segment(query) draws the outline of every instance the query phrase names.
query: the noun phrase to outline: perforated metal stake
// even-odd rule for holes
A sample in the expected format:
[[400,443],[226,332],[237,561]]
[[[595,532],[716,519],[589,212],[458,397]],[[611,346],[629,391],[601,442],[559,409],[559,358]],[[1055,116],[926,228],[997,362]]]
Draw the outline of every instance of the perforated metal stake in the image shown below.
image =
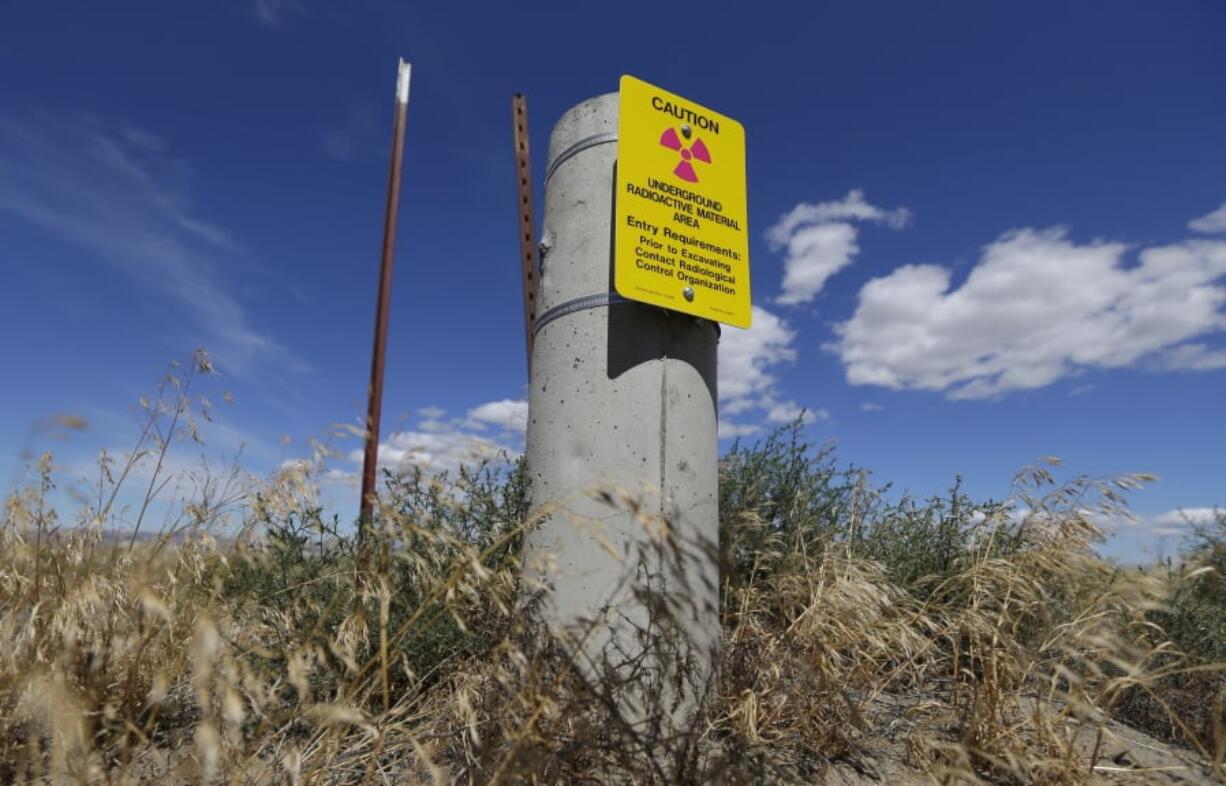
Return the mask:
[[377,469],[377,450],[379,439],[382,396],[395,239],[404,144],[404,132],[411,70],[410,63],[400,60],[393,123],[392,143],[377,300],[370,383],[368,389],[368,405],[358,531],[359,569],[365,569],[369,562],[368,545],[368,530],[371,524],[376,493]]
[[536,318],[537,281],[536,248],[533,241],[534,231],[531,178],[530,154],[526,100],[522,93],[516,93],[513,97],[513,114],[520,238],[523,284],[524,330],[528,372],[530,375],[534,340],[533,326]]

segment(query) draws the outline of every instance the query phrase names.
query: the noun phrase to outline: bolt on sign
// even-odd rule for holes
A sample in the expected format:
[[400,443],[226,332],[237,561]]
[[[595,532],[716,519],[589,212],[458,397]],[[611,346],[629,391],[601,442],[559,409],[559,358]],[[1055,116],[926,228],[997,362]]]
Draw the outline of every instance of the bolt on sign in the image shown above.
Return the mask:
[[614,244],[614,282],[616,291],[623,297],[747,329],[751,322],[744,129],[737,121],[628,75],[621,76]]

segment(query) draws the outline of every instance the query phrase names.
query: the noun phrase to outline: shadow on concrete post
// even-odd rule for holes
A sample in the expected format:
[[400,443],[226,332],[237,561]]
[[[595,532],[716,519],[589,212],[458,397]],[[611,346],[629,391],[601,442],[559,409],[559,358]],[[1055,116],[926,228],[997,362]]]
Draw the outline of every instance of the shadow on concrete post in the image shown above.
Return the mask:
[[646,305],[610,299],[618,95],[608,94],[584,102],[566,112],[552,130],[546,182],[537,334],[533,351],[527,449],[533,509],[549,512],[525,540],[525,578],[534,593],[530,607],[562,645],[588,685],[593,701],[602,702],[630,746],[639,748],[647,765],[664,780],[693,765],[695,728],[714,685],[713,669],[719,638],[716,349],[719,332],[713,323]]

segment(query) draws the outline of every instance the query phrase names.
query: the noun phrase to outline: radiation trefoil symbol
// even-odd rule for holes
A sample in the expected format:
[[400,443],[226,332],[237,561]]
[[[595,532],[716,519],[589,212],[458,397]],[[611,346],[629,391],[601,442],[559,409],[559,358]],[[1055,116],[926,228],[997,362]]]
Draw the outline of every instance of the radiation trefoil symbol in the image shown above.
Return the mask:
[[667,128],[660,137],[660,145],[678,151],[682,160],[674,168],[673,173],[684,181],[695,183],[699,181],[698,175],[692,163],[695,160],[710,164],[711,158],[709,150],[701,139],[696,139],[687,147],[680,137],[684,137],[687,142],[692,134],[691,126],[687,124],[681,126],[681,133],[679,138],[677,130],[672,127]]

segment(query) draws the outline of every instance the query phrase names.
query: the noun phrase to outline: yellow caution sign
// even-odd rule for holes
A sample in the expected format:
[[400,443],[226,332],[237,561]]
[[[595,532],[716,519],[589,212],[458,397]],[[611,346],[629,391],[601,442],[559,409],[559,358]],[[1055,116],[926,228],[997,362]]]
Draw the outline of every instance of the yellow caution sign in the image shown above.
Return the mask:
[[614,280],[616,291],[624,297],[747,329],[751,321],[744,128],[739,122],[631,76],[622,76],[620,83],[616,206],[614,234]]

